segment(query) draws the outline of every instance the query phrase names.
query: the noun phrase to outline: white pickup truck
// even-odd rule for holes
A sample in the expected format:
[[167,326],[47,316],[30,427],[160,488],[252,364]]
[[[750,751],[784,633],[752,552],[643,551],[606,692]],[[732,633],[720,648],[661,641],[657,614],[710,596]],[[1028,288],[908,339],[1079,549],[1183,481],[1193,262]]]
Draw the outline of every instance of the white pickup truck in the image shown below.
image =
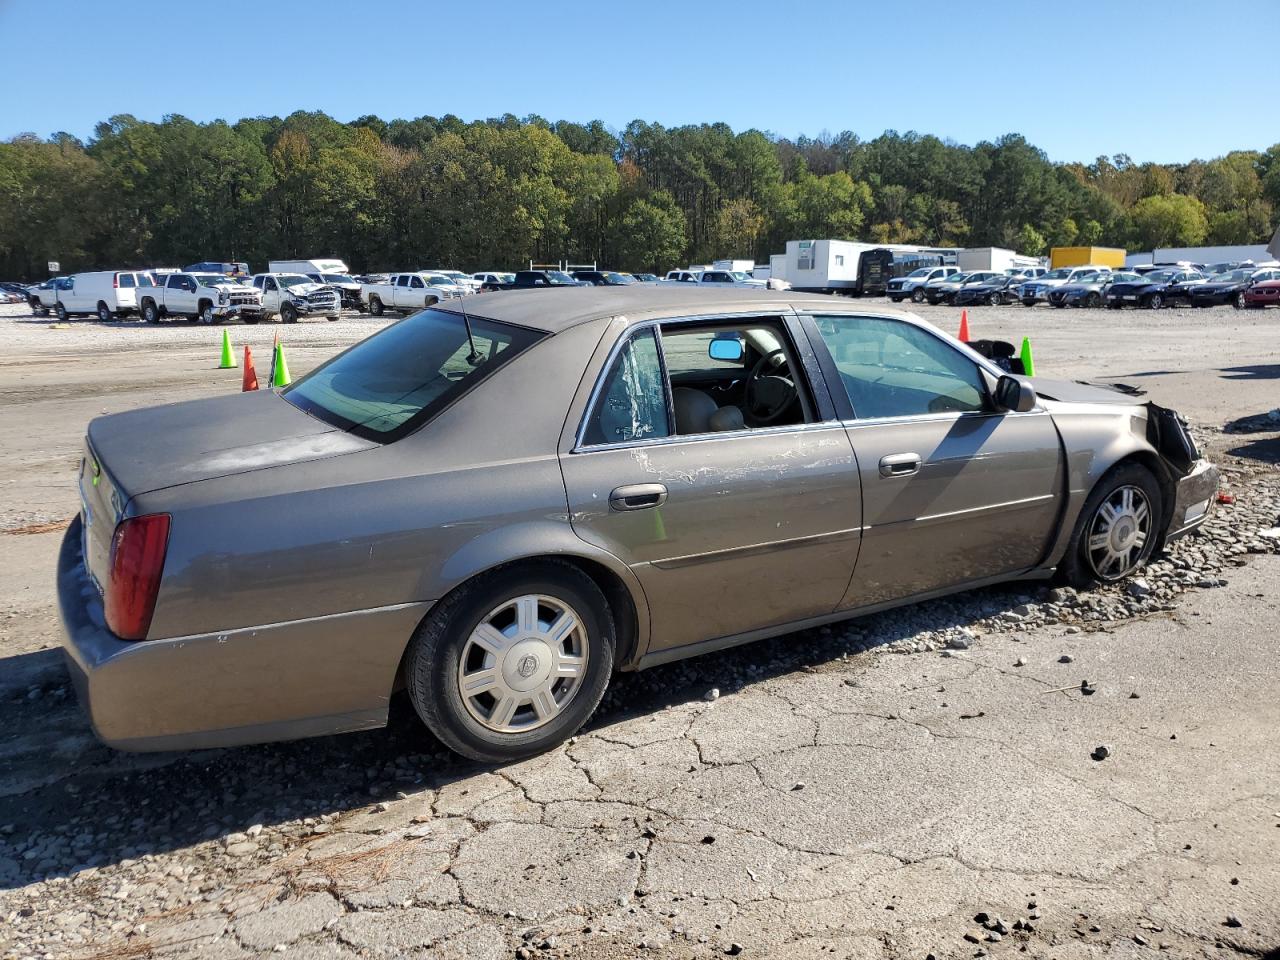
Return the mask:
[[138,308],[143,320],[149,323],[157,323],[164,318],[184,316],[210,326],[237,317],[248,323],[255,323],[260,319],[262,309],[260,293],[252,288],[221,274],[176,272],[165,275],[161,285],[138,289]]
[[672,270],[664,277],[664,282],[675,283],[690,283],[702,285],[724,287],[749,287],[762,289],[767,287],[767,281],[757,279],[743,271],[718,270],[714,269],[704,269],[700,270]]
[[332,321],[339,320],[341,305],[340,294],[335,288],[314,282],[305,275],[291,273],[267,273],[254,275],[252,284],[261,294],[261,317],[279,316],[284,323],[296,323],[301,316],[321,315]]
[[464,295],[462,289],[441,276],[423,272],[390,274],[387,283],[361,284],[361,301],[374,316],[380,316],[387,309],[409,312],[424,309],[444,300],[456,299]]

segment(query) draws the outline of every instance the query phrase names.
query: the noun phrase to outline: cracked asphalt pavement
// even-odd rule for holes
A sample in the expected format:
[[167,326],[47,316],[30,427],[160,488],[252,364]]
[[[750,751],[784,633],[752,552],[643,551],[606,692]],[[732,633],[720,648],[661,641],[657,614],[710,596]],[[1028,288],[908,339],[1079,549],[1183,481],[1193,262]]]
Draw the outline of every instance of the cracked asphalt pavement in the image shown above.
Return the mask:
[[[62,520],[75,510],[69,463],[88,416],[170,396],[199,396],[228,388],[188,340],[154,337],[113,376],[83,359],[117,332],[85,323],[74,348],[45,349],[33,324],[0,369],[0,482],[9,489],[0,535],[0,889],[0,957],[392,957],[469,958],[617,957],[942,958],[1025,953],[1031,957],[1280,956],[1280,557],[1261,531],[1280,514],[1279,427],[1238,425],[1277,403],[1279,313],[1240,321],[1233,347],[1204,348],[1143,383],[1155,397],[1189,412],[1236,494],[1204,536],[1184,541],[1147,574],[1149,592],[1113,589],[1077,595],[1028,584],[971,593],[617,678],[601,709],[580,735],[559,750],[509,767],[481,767],[455,758],[423,732],[406,703],[397,701],[387,730],[247,749],[131,756],[98,745],[75,703],[57,652],[51,571]],[[1150,361],[1129,356],[1071,357],[1056,326],[1036,360],[1082,377],[1088,359],[1115,381],[1140,376]],[[1119,325],[1121,344],[1151,318],[1071,312],[1084,331]],[[1209,316],[1236,323],[1231,311],[1196,312],[1195,320],[1160,317],[1164,334],[1191,336]],[[1016,308],[982,314],[996,332],[1028,322]],[[321,342],[289,359],[303,370],[333,348]],[[1237,364],[1263,373],[1228,377]],[[356,320],[347,339],[373,328]]]

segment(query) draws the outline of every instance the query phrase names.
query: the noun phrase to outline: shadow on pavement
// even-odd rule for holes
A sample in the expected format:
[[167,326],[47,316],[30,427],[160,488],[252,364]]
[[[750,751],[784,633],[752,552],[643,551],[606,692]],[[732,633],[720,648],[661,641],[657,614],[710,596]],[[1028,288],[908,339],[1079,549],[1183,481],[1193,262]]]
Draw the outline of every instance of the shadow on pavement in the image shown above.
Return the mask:
[[1225,368],[1220,371],[1223,379],[1240,380],[1280,379],[1280,364],[1256,364]]
[[[453,755],[423,728],[406,696],[395,696],[385,729],[299,741],[178,754],[126,754],[100,745],[77,704],[58,650],[0,659],[0,675],[33,677],[31,684],[11,683],[0,692],[0,890],[180,848],[249,828],[352,810],[375,802],[464,779],[488,768]],[[983,589],[894,611],[793,634],[640,672],[615,675],[603,702],[582,734],[672,705],[699,700],[713,685],[727,695],[749,684],[802,669],[812,669],[844,656],[930,630],[961,626],[1027,601],[1037,585],[1016,585]],[[34,852],[26,841],[38,837]]]

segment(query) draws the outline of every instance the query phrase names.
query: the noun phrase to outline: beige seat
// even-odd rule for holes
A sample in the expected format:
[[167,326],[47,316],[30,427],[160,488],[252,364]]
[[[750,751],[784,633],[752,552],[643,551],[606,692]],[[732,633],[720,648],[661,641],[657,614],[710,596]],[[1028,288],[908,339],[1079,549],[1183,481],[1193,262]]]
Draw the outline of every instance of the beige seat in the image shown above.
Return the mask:
[[676,387],[672,394],[677,434],[681,435],[740,430],[745,428],[745,420],[739,407],[728,405],[721,407],[706,393],[692,388]]

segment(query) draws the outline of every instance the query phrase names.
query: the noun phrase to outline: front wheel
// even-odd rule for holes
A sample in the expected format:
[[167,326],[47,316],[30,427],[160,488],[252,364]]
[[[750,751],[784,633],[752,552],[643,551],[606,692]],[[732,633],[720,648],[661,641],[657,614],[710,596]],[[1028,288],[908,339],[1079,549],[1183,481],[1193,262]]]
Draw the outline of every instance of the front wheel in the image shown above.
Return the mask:
[[1147,300],[1146,305],[1149,309],[1158,310],[1164,306],[1164,298],[1159,294],[1152,294]]
[[424,301],[424,308],[429,308],[435,305],[439,302],[439,298],[433,295],[428,295]]
[[987,301],[990,306],[999,306],[1001,303],[1001,295],[997,292],[993,292],[988,296]]
[[597,585],[575,566],[554,559],[501,568],[479,577],[460,588],[434,608],[415,633],[406,655],[405,676],[409,695],[421,719],[446,746],[471,759],[499,763],[531,756],[560,744],[583,725],[600,702],[613,670],[615,627],[607,601]]
[[340,315],[334,314],[336,315],[331,315],[327,317],[328,322],[333,322],[337,321],[341,319]]
[[918,304],[922,303],[925,299],[925,295],[922,289],[917,288],[912,292],[911,299],[913,303]]
[[37,298],[33,298],[28,302],[34,316],[41,317],[47,317],[49,313],[49,309]]
[[1244,309],[1247,305],[1245,294],[1243,291],[1239,291],[1234,295],[1232,302],[1235,309]]
[[1115,468],[1100,480],[1086,501],[1061,568],[1062,577],[1073,586],[1084,586],[1092,582],[1115,582],[1131,574],[1148,560],[1155,546],[1163,513],[1160,487],[1154,475],[1145,467],[1136,463],[1127,463]]
[[57,318],[61,321],[66,321],[69,315],[64,305],[60,301],[55,307]]
[[369,302],[369,309],[371,314],[376,317],[381,317],[384,312],[384,306],[379,297],[373,296]]
[[160,321],[158,309],[154,302],[150,301],[145,301],[142,310],[142,317],[144,321],[149,324],[156,324]]
[[290,304],[285,303],[281,308],[280,313],[282,322],[289,324],[298,322],[298,314],[295,308]]
[[1099,308],[1102,304],[1102,299],[1100,294],[1096,292],[1090,292],[1086,298],[1085,302],[1085,306],[1093,309]]
[[211,326],[215,324],[216,319],[212,305],[206,303],[201,310],[199,317],[200,324]]

